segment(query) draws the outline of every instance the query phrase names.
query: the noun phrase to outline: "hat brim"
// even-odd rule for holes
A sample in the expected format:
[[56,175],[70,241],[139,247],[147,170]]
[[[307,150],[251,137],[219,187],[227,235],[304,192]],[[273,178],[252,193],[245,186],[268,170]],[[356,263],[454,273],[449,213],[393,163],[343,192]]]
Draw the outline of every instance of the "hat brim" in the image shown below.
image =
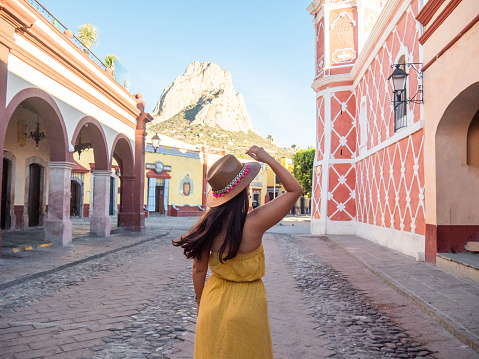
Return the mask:
[[237,186],[233,187],[235,188],[223,196],[219,197],[214,197],[211,188],[208,193],[206,200],[207,206],[211,208],[219,206],[225,203],[233,198],[240,193],[248,185],[249,185],[259,172],[261,168],[261,163],[257,162],[248,162],[249,170],[245,177],[241,179]]

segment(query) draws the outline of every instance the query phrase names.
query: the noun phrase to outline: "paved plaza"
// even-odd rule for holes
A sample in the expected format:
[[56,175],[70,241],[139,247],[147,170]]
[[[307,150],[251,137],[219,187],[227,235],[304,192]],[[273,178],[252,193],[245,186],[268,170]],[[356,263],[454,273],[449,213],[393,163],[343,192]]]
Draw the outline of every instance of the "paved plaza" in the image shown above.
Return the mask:
[[[195,222],[194,218],[178,218],[158,217],[148,219],[146,233],[134,234],[116,231],[109,239],[90,238],[85,234],[88,223],[75,223],[77,237],[69,247],[41,247],[0,259],[0,358],[192,358],[196,315],[196,308],[191,277],[191,261],[184,258],[181,249],[171,246],[171,240],[177,238]],[[345,236],[320,237],[309,235],[309,220],[303,217],[288,217],[265,234],[264,241],[267,271],[264,281],[266,287],[275,358],[479,358],[479,354],[466,344],[475,345],[475,326],[464,324],[464,316],[469,316],[472,323],[478,321],[473,312],[465,313],[459,298],[472,301],[479,292],[479,286],[473,282],[452,276],[433,267],[355,237]],[[432,274],[438,286],[452,292],[447,294],[433,288]],[[449,297],[449,307],[456,307],[458,313],[445,307],[444,295]],[[414,276],[414,269],[423,274],[423,279]]]

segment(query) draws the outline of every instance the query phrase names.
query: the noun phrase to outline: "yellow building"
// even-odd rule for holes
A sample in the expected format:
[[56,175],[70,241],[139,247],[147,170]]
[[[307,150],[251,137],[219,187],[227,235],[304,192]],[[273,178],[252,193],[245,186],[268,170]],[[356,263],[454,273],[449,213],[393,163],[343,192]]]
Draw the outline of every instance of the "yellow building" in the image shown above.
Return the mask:
[[203,168],[202,157],[199,151],[193,146],[183,142],[175,140],[166,136],[160,135],[160,146],[155,150],[151,144],[146,144],[146,153],[145,158],[146,166],[145,170],[146,182],[145,200],[147,211],[172,216],[194,216],[201,215],[205,208],[203,197]]
[[[271,169],[267,169],[267,193],[269,197],[269,200],[272,200],[280,195],[285,192],[284,186],[282,184],[280,180],[274,173]],[[291,214],[310,214],[310,198],[302,196],[300,197],[295,205],[291,210]],[[294,167],[293,160],[289,158],[285,157],[281,157],[280,162],[282,166],[286,168],[289,172],[293,173]]]

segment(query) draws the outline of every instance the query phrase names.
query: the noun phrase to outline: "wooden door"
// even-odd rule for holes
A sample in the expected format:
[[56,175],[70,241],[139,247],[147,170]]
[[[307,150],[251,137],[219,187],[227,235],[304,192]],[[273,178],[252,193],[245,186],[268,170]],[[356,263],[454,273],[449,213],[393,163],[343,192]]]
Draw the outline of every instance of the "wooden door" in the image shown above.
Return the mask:
[[9,204],[10,202],[8,196],[8,190],[10,171],[10,163],[7,159],[3,158],[3,167],[2,182],[1,205],[1,229],[5,229],[7,225],[7,217],[9,217],[9,212],[10,208]]
[[161,214],[164,214],[164,186],[156,186],[155,197],[155,211]]
[[31,164],[29,167],[29,186],[28,207],[28,211],[29,221],[28,226],[30,227],[39,225],[40,215],[40,209],[41,187],[41,166],[37,164]]

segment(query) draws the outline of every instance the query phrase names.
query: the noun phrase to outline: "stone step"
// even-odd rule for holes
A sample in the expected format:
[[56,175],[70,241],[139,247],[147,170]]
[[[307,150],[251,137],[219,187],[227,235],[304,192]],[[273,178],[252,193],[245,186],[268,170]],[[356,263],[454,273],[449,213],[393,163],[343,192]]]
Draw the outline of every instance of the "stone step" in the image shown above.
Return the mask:
[[479,282],[479,253],[471,252],[465,252],[463,253],[438,253],[436,256],[436,266],[441,269],[448,272]]
[[465,249],[469,252],[479,252],[479,242],[477,241],[470,241],[465,245]]

